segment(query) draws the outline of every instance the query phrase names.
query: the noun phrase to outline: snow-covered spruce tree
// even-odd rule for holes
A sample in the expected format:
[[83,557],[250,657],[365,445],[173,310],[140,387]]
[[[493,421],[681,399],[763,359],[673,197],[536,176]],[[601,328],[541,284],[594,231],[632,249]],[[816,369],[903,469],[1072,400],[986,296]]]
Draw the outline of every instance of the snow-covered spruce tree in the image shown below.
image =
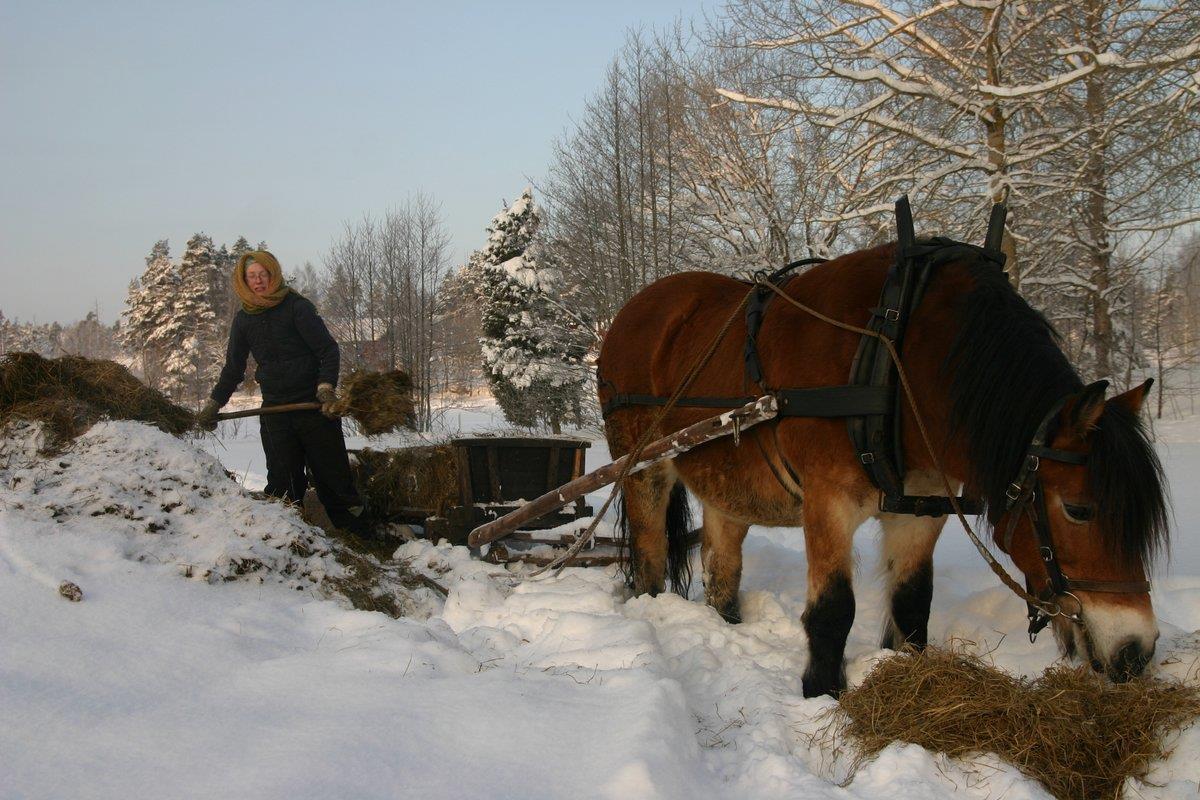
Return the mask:
[[22,323],[15,319],[7,322],[3,335],[7,352],[34,352],[46,358],[53,358],[63,355],[61,345],[63,329],[60,323]]
[[232,283],[229,278],[235,261],[234,257],[224,243],[213,253],[217,271],[221,278],[219,284],[214,286],[214,308],[219,314],[219,327],[223,330],[227,330],[238,307],[236,295],[232,287]]
[[215,381],[222,361],[225,332],[220,329],[221,314],[217,310],[218,287],[224,280],[216,261],[212,240],[206,234],[196,233],[188,242],[188,247],[179,266],[179,281],[164,335],[174,345],[166,354],[164,365],[166,391],[179,401],[185,399],[198,402],[209,385]]
[[179,276],[170,257],[168,240],[157,241],[145,261],[145,269],[140,279],[131,282],[122,319],[120,339],[127,351],[139,360],[143,377],[150,385],[159,388],[163,374],[163,359],[175,343],[170,339],[168,322],[179,289]]
[[481,261],[483,302],[480,343],[486,371],[494,394],[507,419],[514,424],[530,428],[543,421],[557,434],[565,420],[577,419],[585,377],[586,331],[560,301],[562,277],[551,254],[536,239],[542,217],[528,187],[516,202],[496,216],[489,227],[489,242],[477,257]]

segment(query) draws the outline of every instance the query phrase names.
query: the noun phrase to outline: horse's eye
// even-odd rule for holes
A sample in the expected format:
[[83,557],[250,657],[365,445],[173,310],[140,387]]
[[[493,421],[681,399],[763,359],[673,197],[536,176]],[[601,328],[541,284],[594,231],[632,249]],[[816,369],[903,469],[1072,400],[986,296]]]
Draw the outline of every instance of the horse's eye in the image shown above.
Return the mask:
[[1093,516],[1093,507],[1088,505],[1076,505],[1063,502],[1062,505],[1065,513],[1069,520],[1073,522],[1082,524],[1091,520]]

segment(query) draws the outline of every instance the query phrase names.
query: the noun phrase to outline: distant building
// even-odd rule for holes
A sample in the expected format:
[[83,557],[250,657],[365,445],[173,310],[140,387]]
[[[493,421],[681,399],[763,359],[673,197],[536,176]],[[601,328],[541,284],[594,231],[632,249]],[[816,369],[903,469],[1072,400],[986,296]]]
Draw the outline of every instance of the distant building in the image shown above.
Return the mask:
[[354,320],[343,317],[325,317],[326,324],[331,334],[340,346],[343,369],[362,365],[376,369],[390,368],[391,344],[394,340],[390,321],[380,318],[369,318]]

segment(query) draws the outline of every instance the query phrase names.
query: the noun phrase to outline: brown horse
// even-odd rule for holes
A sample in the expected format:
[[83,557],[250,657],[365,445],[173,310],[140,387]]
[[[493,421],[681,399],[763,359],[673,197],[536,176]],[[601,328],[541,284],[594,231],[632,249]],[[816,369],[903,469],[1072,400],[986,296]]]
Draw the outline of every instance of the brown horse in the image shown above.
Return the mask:
[[[1052,620],[1063,653],[1084,658],[1115,681],[1139,674],[1152,656],[1158,633],[1144,568],[1167,539],[1165,488],[1160,465],[1138,417],[1149,383],[1105,401],[1103,381],[1085,388],[1063,353],[1051,325],[1013,290],[999,268],[983,259],[964,257],[939,265],[909,323],[900,356],[947,478],[983,503],[996,545],[1012,558],[1033,594],[1054,595],[1031,516],[1007,511],[1006,491],[1018,473],[1041,422],[1050,420],[1044,443],[1076,458],[1042,463],[1040,511],[1063,573],[1097,591],[1078,590],[1056,599],[1076,613]],[[630,582],[635,593],[661,593],[669,574],[677,591],[687,592],[686,486],[703,506],[702,567],[706,601],[731,622],[738,622],[743,540],[750,525],[803,526],[808,562],[807,604],[802,620],[809,639],[809,662],[803,678],[804,695],[837,694],[845,687],[843,652],[856,608],[851,583],[852,535],[870,517],[879,518],[891,607],[881,646],[925,646],[932,589],[932,553],[946,518],[881,513],[879,494],[863,470],[843,419],[788,417],[745,431],[738,441],[723,439],[634,474],[623,484],[623,523],[631,552]],[[620,393],[670,396],[750,288],[746,283],[716,274],[693,272],[666,277],[643,290],[620,311],[604,341],[598,367],[602,405]],[[694,397],[737,397],[774,389],[845,385],[860,339],[775,297],[757,338],[765,386],[749,385],[743,369],[746,327],[737,320],[685,394]],[[864,327],[895,257],[895,244],[852,253],[790,278],[781,286],[787,295],[838,321]],[[900,417],[908,494],[947,494],[907,406]],[[632,450],[662,406],[617,406],[606,417],[606,434],[614,458]],[[712,408],[674,407],[654,433],[663,436],[712,414]],[[1139,591],[1104,591],[1116,584],[1146,587]]]

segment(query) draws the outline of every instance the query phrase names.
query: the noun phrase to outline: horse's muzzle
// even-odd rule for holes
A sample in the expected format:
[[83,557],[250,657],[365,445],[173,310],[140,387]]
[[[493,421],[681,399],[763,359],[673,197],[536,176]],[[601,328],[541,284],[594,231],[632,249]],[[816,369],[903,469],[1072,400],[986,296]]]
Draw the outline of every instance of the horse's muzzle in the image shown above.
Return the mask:
[[1069,657],[1077,657],[1090,665],[1094,671],[1103,675],[1115,683],[1124,683],[1143,674],[1153,659],[1159,632],[1153,613],[1148,603],[1144,608],[1117,607],[1094,604],[1090,607],[1085,606],[1082,625],[1070,623],[1060,618],[1055,619],[1054,632],[1064,654]]
[[1143,647],[1137,640],[1130,640],[1120,647],[1103,670],[1107,677],[1115,683],[1123,683],[1142,674],[1146,666],[1153,657],[1155,648],[1152,644],[1149,648]]

